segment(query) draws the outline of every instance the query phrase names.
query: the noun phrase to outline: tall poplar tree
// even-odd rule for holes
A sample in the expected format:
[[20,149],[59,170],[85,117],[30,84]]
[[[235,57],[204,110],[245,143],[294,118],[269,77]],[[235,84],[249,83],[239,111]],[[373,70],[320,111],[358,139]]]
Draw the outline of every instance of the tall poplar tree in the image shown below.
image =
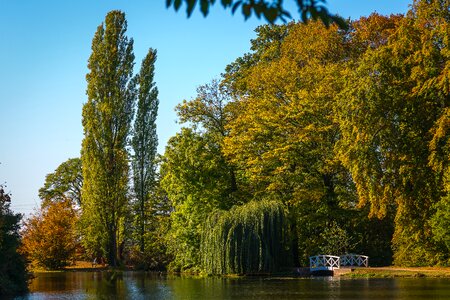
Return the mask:
[[86,77],[88,85],[87,89],[88,101],[84,106],[82,112],[84,132],[81,155],[83,168],[84,185],[82,191],[83,202],[82,207],[87,240],[91,242],[91,247],[101,247],[101,251],[106,255],[110,266],[117,266],[120,261],[119,257],[119,246],[123,238],[123,224],[127,205],[128,181],[129,169],[128,165],[127,138],[130,132],[134,102],[136,94],[136,81],[132,76],[134,62],[133,41],[125,35],[127,27],[124,13],[117,11],[111,11],[107,15],[104,23],[98,27],[92,42],[92,52],[88,64],[89,72]]
[[137,115],[134,125],[134,131],[132,141],[132,145],[134,152],[134,156],[132,161],[134,188],[136,199],[136,217],[139,239],[139,248],[142,253],[145,249],[145,242],[144,238],[147,218],[145,217],[146,206],[149,201],[149,196],[155,181],[156,166],[155,159],[157,151],[158,140],[156,130],[156,120],[158,109],[158,90],[154,82],[154,66],[157,56],[157,51],[149,48],[149,52],[143,61],[138,79],[139,88],[138,93]]

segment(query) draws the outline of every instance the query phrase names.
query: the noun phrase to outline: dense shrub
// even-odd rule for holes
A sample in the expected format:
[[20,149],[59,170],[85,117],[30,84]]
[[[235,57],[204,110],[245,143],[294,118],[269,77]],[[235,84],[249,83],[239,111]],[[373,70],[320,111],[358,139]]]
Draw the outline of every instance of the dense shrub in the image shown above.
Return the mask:
[[25,261],[23,257],[16,251],[20,243],[19,228],[19,223],[21,219],[21,214],[14,214],[9,207],[11,199],[9,194],[5,193],[3,186],[0,185],[0,295],[8,295],[15,294],[26,291],[27,287],[27,277]]

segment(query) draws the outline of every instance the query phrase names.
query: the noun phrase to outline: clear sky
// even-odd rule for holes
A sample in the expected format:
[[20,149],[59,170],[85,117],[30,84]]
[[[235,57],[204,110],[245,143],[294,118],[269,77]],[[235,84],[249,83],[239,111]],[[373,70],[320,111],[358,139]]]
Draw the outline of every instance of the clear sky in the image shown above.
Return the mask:
[[[39,204],[38,190],[44,183],[45,175],[54,171],[59,164],[70,158],[79,156],[83,131],[81,123],[81,109],[86,100],[86,85],[87,61],[91,51],[91,41],[97,26],[101,24],[108,11],[118,9],[125,12],[128,23],[128,36],[133,38],[137,70],[149,47],[156,48],[158,52],[155,80],[158,87],[160,104],[158,119],[159,153],[163,153],[167,140],[179,130],[174,111],[175,105],[185,99],[193,99],[197,87],[219,77],[226,65],[249,51],[250,39],[255,37],[254,28],[263,22],[254,18],[244,21],[239,11],[233,16],[218,5],[214,7],[208,17],[204,19],[197,10],[190,19],[186,18],[184,7],[177,13],[165,7],[165,0],[81,0],[74,1],[58,0],[47,1],[14,0],[0,0],[0,183],[6,183],[6,190],[12,194],[12,210],[29,215]],[[330,11],[355,19],[375,11],[382,14],[405,13],[413,0],[328,0],[328,7]],[[294,17],[298,17],[292,0],[286,0],[285,4],[290,7]]]

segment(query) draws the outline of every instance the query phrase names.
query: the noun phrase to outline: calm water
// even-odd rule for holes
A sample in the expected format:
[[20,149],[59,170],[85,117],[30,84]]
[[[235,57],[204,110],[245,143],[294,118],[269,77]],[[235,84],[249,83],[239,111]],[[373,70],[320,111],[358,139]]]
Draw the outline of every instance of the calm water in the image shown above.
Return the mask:
[[450,299],[450,279],[405,278],[383,279],[359,279],[319,278],[294,279],[260,278],[190,278],[152,275],[135,272],[125,272],[120,276],[113,278],[105,272],[68,272],[66,273],[40,273],[31,283],[29,295],[14,299],[139,299],[284,299],[414,299]]

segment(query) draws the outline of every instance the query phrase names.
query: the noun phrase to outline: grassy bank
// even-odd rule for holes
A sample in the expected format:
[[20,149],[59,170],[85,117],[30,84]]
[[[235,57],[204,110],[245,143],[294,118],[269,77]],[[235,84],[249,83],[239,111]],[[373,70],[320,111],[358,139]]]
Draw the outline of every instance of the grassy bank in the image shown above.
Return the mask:
[[373,278],[385,278],[402,277],[406,278],[429,277],[435,277],[433,278],[441,277],[450,278],[450,267],[379,267],[377,268],[368,268],[354,269],[352,272],[340,275],[343,277],[358,278],[372,277]]
[[92,262],[84,261],[75,261],[74,263],[61,269],[57,270],[49,270],[33,265],[33,264],[29,266],[29,271],[32,273],[62,272],[71,271],[78,271],[82,272],[87,271],[96,271],[107,270],[109,266],[100,264],[93,265]]
[[[411,278],[425,277],[436,278],[450,278],[450,267],[396,267],[392,266],[388,267],[356,268],[347,273],[343,273],[338,276],[345,278],[392,278],[396,277]],[[82,272],[91,271],[101,271],[108,270],[108,266],[99,264],[93,266],[92,262],[84,261],[77,261],[72,265],[68,266],[61,270],[55,271],[50,271],[37,268],[30,271],[33,272],[68,272],[78,271]],[[223,275],[224,277],[231,278],[238,278],[252,276],[275,276],[281,278],[294,278],[296,277],[290,270],[285,272],[281,272],[274,274],[249,274],[244,276],[236,274]],[[205,274],[180,273],[179,275],[185,276],[204,277]],[[128,266],[122,270],[133,270],[133,267]]]

